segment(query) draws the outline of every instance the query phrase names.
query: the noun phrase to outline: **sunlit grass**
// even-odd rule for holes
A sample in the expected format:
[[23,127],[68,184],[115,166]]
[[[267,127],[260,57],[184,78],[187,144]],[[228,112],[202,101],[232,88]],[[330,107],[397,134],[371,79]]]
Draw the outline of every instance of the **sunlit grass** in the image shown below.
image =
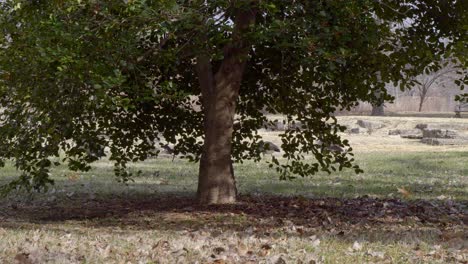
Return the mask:
[[[273,169],[269,168],[266,163],[247,162],[235,165],[235,173],[240,193],[263,193],[285,195],[300,195],[310,197],[353,197],[366,195],[384,198],[393,197],[398,197],[397,188],[405,187],[411,194],[409,199],[435,199],[442,196],[457,200],[468,200],[468,194],[468,153],[462,152],[445,152],[423,153],[419,152],[402,154],[394,153],[358,153],[356,159],[365,172],[357,175],[351,169],[331,174],[323,173],[304,178],[300,178],[290,181],[280,181],[278,173]],[[182,160],[165,159],[151,160],[132,165],[130,169],[136,176],[126,184],[118,183],[114,177],[111,164],[105,161],[101,161],[95,164],[90,172],[72,172],[63,167],[56,168],[53,172],[53,178],[57,184],[51,188],[56,190],[95,193],[100,195],[126,193],[147,195],[170,193],[180,193],[186,195],[193,195],[196,189],[198,165]],[[0,177],[4,183],[17,173],[12,167],[8,166],[1,171]],[[137,176],[139,169],[141,173]]]
[[[90,172],[71,172],[64,165],[53,169],[52,176],[56,183],[45,193],[28,194],[15,191],[9,196],[0,200],[0,263],[13,263],[22,257],[33,263],[196,263],[224,263],[275,263],[280,257],[288,263],[356,263],[463,263],[467,261],[466,225],[462,222],[457,223],[447,215],[447,221],[440,219],[440,223],[425,222],[412,216],[398,219],[383,219],[379,222],[367,222],[365,218],[344,222],[329,216],[326,208],[310,222],[319,226],[308,226],[308,220],[280,219],[239,212],[235,210],[221,211],[171,210],[172,197],[195,199],[197,184],[198,165],[183,160],[166,157],[133,164],[129,167],[132,172],[142,171],[127,184],[117,183],[111,162],[103,160],[93,164]],[[350,170],[329,174],[323,173],[290,181],[280,181],[277,172],[265,163],[248,162],[234,165],[238,188],[242,196],[252,195],[260,198],[270,196],[292,196],[319,201],[327,197],[350,199],[364,197],[405,201],[416,204],[422,199],[441,206],[454,204],[465,209],[468,198],[468,152],[462,147],[453,148],[419,147],[419,143],[386,137],[381,140],[395,145],[394,149],[385,149],[384,144],[374,149],[371,143],[380,141],[383,133],[376,135],[356,136],[350,140],[356,143],[356,162],[366,171],[358,176]],[[19,174],[10,163],[0,171],[0,184],[7,183]],[[151,202],[169,202],[167,210],[157,211]]]

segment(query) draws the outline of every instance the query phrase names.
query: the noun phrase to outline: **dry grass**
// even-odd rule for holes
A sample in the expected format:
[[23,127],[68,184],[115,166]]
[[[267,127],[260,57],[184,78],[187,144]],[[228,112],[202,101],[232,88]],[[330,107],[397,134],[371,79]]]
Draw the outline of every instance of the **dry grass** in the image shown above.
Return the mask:
[[[388,201],[365,198],[351,200],[321,199],[308,200],[301,198],[294,199],[259,197],[244,197],[240,204],[232,206],[200,207],[187,198],[122,199],[89,201],[76,197],[65,206],[42,206],[42,211],[37,207],[19,208],[15,219],[4,221],[0,226],[0,261],[6,264],[23,257],[23,263],[196,263],[277,263],[279,257],[287,263],[309,263],[313,261],[320,263],[446,263],[467,261],[465,227],[457,214],[435,213],[432,218],[425,218],[421,211],[432,205],[414,204],[396,201]],[[444,208],[437,205],[431,209]]]
[[[197,166],[180,160],[152,160],[136,164],[133,168],[144,172],[127,186],[116,183],[113,179],[111,165],[105,161],[98,162],[89,173],[72,173],[62,167],[53,172],[57,185],[46,194],[23,195],[20,191],[0,201],[0,263],[295,263],[468,263],[467,227],[468,173],[468,148],[464,146],[426,146],[416,141],[385,135],[388,129],[413,128],[418,122],[455,128],[465,134],[468,129],[468,120],[454,119],[339,117],[343,123],[354,125],[357,119],[376,120],[387,124],[384,128],[369,135],[347,135],[356,150],[357,160],[367,172],[357,176],[347,171],[332,175],[320,174],[315,177],[288,182],[279,182],[277,174],[262,163],[246,163],[235,167],[241,194],[240,204],[226,206],[204,207],[196,204],[193,198],[196,185]],[[13,167],[7,167],[0,173],[0,182],[17,173]],[[275,132],[263,133],[267,139],[276,142]]]
[[[372,122],[380,122],[384,124],[383,128],[374,130],[371,134],[363,133],[359,135],[343,133],[342,136],[350,141],[353,148],[357,153],[378,152],[432,152],[464,152],[468,151],[468,145],[440,146],[433,146],[421,144],[419,140],[409,139],[404,139],[399,136],[389,136],[388,131],[394,129],[414,129],[417,124],[430,124],[431,127],[448,129],[452,129],[458,131],[459,135],[468,138],[468,119],[454,118],[440,118],[418,117],[394,117],[352,116],[339,116],[338,120],[340,124],[345,125],[349,128],[358,127],[357,120],[364,120]],[[262,135],[265,139],[279,145],[281,143],[277,136],[281,132],[263,132]],[[272,119],[282,120],[283,116],[273,116]]]

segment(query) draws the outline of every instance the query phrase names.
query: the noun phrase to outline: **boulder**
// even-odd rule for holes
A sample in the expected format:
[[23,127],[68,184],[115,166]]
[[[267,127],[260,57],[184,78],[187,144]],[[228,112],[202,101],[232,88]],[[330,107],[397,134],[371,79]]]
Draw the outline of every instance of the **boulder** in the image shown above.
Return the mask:
[[286,127],[284,123],[282,122],[284,121],[276,121],[276,127],[278,131],[284,131]]
[[[335,144],[332,144],[325,146],[325,149],[331,152],[337,152],[341,153],[345,151],[344,150],[341,146]],[[321,140],[317,140],[315,144],[317,146],[321,146],[325,144],[321,141]]]
[[86,150],[87,155],[94,158],[101,158],[106,156],[106,154],[104,148],[99,148],[99,147],[94,149],[88,148]]
[[410,130],[401,130],[400,132],[400,136],[401,138],[414,139],[421,139],[423,138],[423,134],[421,130],[417,129],[412,129]]
[[423,137],[424,138],[440,138],[453,139],[458,137],[458,136],[457,132],[453,130],[441,129],[431,129],[427,128],[422,131]]
[[344,149],[341,147],[337,145],[333,144],[331,145],[326,147],[327,150],[332,152],[336,152],[340,153],[344,152]]
[[358,120],[357,123],[360,127],[372,130],[379,129],[385,126],[384,123],[377,121],[372,121]]
[[394,130],[389,130],[388,133],[388,135],[399,135],[401,134],[401,130],[397,129],[392,129]]
[[267,131],[275,131],[277,130],[276,123],[273,121],[265,121],[263,124],[263,128]]
[[450,145],[468,145],[468,140],[466,139],[462,139],[442,138],[423,138],[421,141],[422,143],[435,146]]
[[285,129],[285,123],[284,125],[283,121],[275,120],[273,121],[268,121],[264,122],[263,127],[268,131],[284,131]]
[[290,123],[288,126],[289,129],[302,129],[302,123],[299,121],[295,121],[294,123]]
[[360,129],[358,128],[351,128],[349,131],[350,134],[359,134],[360,133]]
[[161,145],[161,147],[162,151],[160,151],[164,154],[170,154],[170,155],[174,154],[174,147],[168,144],[163,144],[165,145]]
[[280,152],[280,148],[276,145],[273,143],[269,141],[262,141],[264,142],[260,142],[258,146],[260,152],[269,154],[275,152]]
[[459,137],[458,133],[454,130],[446,130],[446,135],[445,133],[446,138],[457,138]]
[[418,129],[423,130],[428,128],[428,124],[417,124],[415,128]]

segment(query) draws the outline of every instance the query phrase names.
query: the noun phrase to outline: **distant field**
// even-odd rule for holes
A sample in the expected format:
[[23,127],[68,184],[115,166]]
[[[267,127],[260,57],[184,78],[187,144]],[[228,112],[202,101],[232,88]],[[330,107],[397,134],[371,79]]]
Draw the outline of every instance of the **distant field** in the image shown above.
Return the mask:
[[[453,118],[455,117],[455,113],[454,111],[446,112],[431,112],[425,111],[421,112],[409,111],[402,111],[396,112],[386,111],[384,116],[391,117],[406,117],[427,118]],[[368,116],[371,114],[371,110],[366,112],[357,112],[341,113],[338,115],[343,116]],[[468,113],[462,113],[462,119],[464,119],[468,118]]]
[[[60,166],[52,173],[57,184],[46,194],[23,195],[17,192],[0,201],[0,263],[12,263],[15,259],[19,263],[196,263],[274,263],[281,258],[286,263],[466,263],[468,259],[467,225],[468,187],[468,146],[431,146],[422,144],[418,141],[387,135],[388,129],[399,128],[412,128],[419,123],[428,123],[455,129],[464,136],[468,131],[468,120],[459,119],[399,117],[378,118],[349,116],[338,118],[345,124],[353,127],[358,119],[380,121],[385,123],[385,127],[370,134],[342,135],[348,138],[355,149],[357,162],[366,172],[358,175],[349,170],[329,175],[321,174],[308,178],[291,181],[279,181],[277,173],[262,163],[247,162],[234,167],[241,196],[238,206],[200,207],[194,201],[198,166],[179,159],[166,158],[134,164],[130,169],[143,172],[127,185],[117,183],[112,173],[112,165],[105,160],[95,163],[91,172],[77,173]],[[10,165],[0,171],[0,182],[4,183],[17,173]],[[263,132],[265,138],[277,143],[276,132]]]

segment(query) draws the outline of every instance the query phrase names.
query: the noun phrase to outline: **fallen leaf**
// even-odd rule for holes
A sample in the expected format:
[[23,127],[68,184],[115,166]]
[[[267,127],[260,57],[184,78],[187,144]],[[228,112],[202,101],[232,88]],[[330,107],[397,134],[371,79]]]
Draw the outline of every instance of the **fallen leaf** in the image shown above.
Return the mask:
[[397,190],[401,195],[402,193],[403,197],[408,198],[412,195],[411,194],[408,190],[403,187],[399,187],[401,188],[397,188]]
[[273,262],[276,264],[286,264],[287,263],[281,256],[277,258],[276,261]]
[[268,244],[264,244],[260,247],[263,249],[270,250],[272,249],[272,246]]
[[169,242],[167,241],[160,241],[162,240],[158,241],[155,245],[154,244],[152,248],[153,250],[164,251],[168,251],[170,249]]
[[309,238],[312,240],[311,244],[313,247],[317,247],[319,246],[321,242],[320,239],[318,239],[315,235]]
[[362,244],[358,243],[360,242],[355,241],[353,244],[352,248],[354,251],[358,251],[362,249]]
[[270,254],[270,251],[272,248],[270,245],[266,244],[265,244],[261,246],[261,249],[259,253],[260,256],[264,257]]
[[32,262],[30,258],[29,259],[29,254],[24,253],[20,253],[16,255],[14,259],[16,263],[21,264],[32,264]]
[[217,247],[213,249],[213,252],[218,255],[226,251],[223,247]]
[[245,256],[247,254],[248,250],[247,246],[243,243],[242,242],[238,244],[237,249],[237,253],[241,256]]
[[369,250],[368,249],[367,254],[373,257],[375,257],[380,259],[384,259],[385,255],[384,252],[378,251],[373,251]]
[[68,176],[68,180],[72,182],[74,182],[78,181],[79,177],[79,175],[77,174],[71,174]]

